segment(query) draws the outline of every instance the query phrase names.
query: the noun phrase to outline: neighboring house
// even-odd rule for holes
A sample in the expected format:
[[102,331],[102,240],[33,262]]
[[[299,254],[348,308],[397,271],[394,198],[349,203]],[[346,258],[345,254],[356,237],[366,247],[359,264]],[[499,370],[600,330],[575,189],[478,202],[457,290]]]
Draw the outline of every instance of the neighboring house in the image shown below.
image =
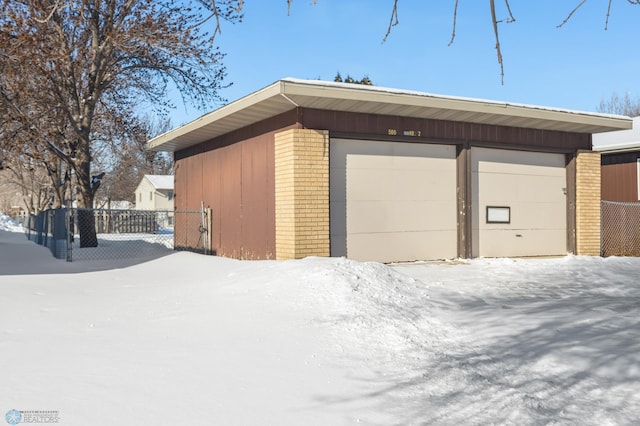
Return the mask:
[[634,117],[633,122],[633,128],[601,135],[594,135],[593,142],[593,149],[600,152],[602,156],[601,162],[602,166],[601,174],[602,184],[602,200],[625,202],[639,202],[640,196],[640,117]]
[[135,210],[161,210],[174,211],[174,176],[168,175],[144,175],[135,191]]
[[[592,134],[632,128],[630,119],[625,117],[474,99],[440,96],[419,92],[331,82],[284,79],[147,142],[149,150],[174,152],[177,210],[198,210],[202,202],[212,210],[211,239],[213,253],[230,257],[291,259],[309,256],[336,256],[385,262],[474,257],[560,255],[568,253],[599,255],[600,251],[600,154],[591,150]],[[196,248],[201,234],[193,234],[176,219],[176,244]]]

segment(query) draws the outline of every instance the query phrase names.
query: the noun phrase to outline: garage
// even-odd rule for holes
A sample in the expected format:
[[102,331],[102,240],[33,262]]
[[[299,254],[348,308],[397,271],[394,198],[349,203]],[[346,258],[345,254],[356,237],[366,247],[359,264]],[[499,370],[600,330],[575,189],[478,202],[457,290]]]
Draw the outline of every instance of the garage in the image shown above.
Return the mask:
[[[175,162],[176,210],[211,209],[213,220],[209,231],[212,253],[250,259],[295,259],[310,256],[344,256],[355,260],[388,262],[481,257],[564,255],[568,252],[583,255],[600,255],[600,153],[592,151],[592,134],[633,128],[631,118],[497,101],[446,96],[402,89],[287,78],[276,82],[149,141],[149,150],[173,152]],[[176,232],[176,240],[187,240],[187,231],[201,236],[197,228]]]
[[472,197],[473,257],[479,257],[562,255],[567,253],[567,193],[566,160],[563,154],[479,148],[473,147],[471,151],[472,165]]
[[332,138],[330,142],[330,208],[331,256],[345,256],[352,259],[388,262],[425,259],[454,258],[457,254],[456,191],[456,150],[454,145],[425,144]]

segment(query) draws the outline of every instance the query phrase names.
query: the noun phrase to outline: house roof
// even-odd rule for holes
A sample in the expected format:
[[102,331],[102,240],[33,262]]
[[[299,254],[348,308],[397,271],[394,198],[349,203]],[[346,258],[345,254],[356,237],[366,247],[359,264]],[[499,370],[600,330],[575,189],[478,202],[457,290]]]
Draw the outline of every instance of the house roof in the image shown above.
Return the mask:
[[640,151],[640,116],[639,116],[632,119],[633,123],[633,128],[631,129],[618,131],[604,134],[593,135],[593,149],[600,152],[605,153]]
[[150,150],[175,152],[291,110],[297,107],[431,119],[435,119],[582,133],[597,133],[631,129],[631,121],[628,117],[487,100],[436,95],[428,93],[353,84],[286,78],[209,113],[183,126],[151,139],[146,145]]
[[143,177],[147,178],[156,189],[163,189],[170,190],[174,189],[174,175],[146,175]]

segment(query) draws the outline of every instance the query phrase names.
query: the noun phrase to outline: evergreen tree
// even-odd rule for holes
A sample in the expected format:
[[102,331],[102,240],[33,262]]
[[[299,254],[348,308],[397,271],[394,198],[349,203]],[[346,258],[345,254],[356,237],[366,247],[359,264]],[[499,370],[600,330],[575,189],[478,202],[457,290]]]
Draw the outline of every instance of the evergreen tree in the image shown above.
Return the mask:
[[341,75],[339,71],[334,78],[333,82],[342,82],[354,84],[367,85],[373,86],[373,83],[369,77],[365,75],[363,78],[359,80],[355,79],[348,74],[344,81]]

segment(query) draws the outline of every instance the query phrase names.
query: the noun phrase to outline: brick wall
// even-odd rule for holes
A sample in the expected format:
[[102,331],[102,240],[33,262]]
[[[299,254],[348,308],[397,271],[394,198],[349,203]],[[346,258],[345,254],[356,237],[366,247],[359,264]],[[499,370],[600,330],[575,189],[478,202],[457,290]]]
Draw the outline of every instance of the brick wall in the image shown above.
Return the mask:
[[601,247],[600,243],[601,227],[601,195],[600,172],[601,157],[599,152],[585,151],[578,151],[576,159],[576,250],[578,255],[590,255],[599,256]]
[[329,142],[328,132],[304,129],[291,129],[275,135],[275,204],[276,226],[276,259],[292,259],[310,256],[330,256],[329,229]]

